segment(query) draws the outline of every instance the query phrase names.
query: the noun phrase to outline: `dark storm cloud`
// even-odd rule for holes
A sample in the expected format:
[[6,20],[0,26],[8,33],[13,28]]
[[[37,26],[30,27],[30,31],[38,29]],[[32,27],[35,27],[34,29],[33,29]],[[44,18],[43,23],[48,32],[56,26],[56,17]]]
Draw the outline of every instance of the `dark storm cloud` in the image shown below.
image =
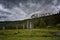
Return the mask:
[[2,4],[7,8],[12,8],[14,6],[19,4],[19,1],[17,0],[0,0],[1,5]]
[[53,4],[52,1],[54,0],[0,0],[1,5],[2,4],[7,8],[11,8],[15,6],[15,5],[19,6],[19,3],[25,4],[25,6],[28,6],[26,4],[30,3],[29,2],[37,4],[38,3],[42,4],[44,1],[44,4],[42,5],[49,4]]
[[[31,17],[31,15],[39,13],[41,14],[44,13],[49,13],[54,14],[60,11],[60,0],[0,0],[0,11],[4,11],[5,13],[2,14],[1,12],[0,15],[1,15],[5,14],[3,15],[9,17],[5,19],[0,19],[1,20],[8,20],[6,21],[12,20],[10,21],[14,20],[12,21],[17,20],[21,20],[26,19]],[[6,12],[9,13],[11,14],[9,15],[7,15]]]

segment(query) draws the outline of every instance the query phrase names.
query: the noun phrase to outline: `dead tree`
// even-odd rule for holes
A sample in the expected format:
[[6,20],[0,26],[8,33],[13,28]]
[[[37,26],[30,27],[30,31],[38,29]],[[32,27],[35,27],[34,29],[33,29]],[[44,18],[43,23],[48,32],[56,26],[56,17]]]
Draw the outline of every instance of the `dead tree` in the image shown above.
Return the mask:
[[3,30],[5,30],[5,27],[3,25]]
[[17,31],[18,30],[18,26],[16,26]]
[[27,20],[27,30],[29,27],[29,22]]
[[25,26],[23,23],[23,28],[24,30]]

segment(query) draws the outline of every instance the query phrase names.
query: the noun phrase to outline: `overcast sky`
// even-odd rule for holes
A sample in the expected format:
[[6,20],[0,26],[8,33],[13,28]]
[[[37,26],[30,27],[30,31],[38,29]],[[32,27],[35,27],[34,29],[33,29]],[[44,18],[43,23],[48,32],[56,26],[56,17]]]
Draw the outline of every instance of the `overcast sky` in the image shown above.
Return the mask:
[[43,13],[50,13],[54,14],[58,12],[59,12],[60,8],[60,0],[0,0],[0,21],[10,21],[23,20],[31,17],[31,15],[38,13],[42,14]]

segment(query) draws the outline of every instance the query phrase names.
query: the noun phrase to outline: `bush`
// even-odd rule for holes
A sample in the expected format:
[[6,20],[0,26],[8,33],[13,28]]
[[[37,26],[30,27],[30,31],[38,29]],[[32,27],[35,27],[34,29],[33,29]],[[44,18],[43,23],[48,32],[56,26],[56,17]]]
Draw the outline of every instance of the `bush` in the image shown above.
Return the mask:
[[4,32],[0,32],[0,35],[4,35]]
[[60,28],[60,24],[57,24],[56,27],[59,28]]
[[15,32],[14,35],[15,35],[19,33]]
[[47,28],[52,28],[52,26],[47,26]]

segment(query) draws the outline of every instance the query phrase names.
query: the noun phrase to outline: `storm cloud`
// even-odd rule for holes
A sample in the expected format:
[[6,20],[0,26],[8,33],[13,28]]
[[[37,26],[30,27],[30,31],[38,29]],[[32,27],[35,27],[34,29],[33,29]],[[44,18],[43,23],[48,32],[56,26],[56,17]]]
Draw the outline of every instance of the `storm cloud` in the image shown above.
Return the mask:
[[48,13],[55,14],[59,12],[60,10],[60,0],[0,0],[0,21],[13,21],[20,20],[29,19],[33,14],[37,14],[37,13],[41,14]]

